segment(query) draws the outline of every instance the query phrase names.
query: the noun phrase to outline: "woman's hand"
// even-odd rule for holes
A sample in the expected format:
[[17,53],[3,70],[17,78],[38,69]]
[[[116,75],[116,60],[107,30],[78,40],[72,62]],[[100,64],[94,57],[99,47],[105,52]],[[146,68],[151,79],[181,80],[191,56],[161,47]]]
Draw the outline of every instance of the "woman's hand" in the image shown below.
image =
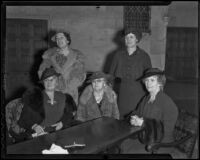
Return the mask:
[[61,122],[59,122],[50,126],[55,127],[56,130],[58,130],[62,129],[63,125],[63,123]]
[[39,135],[45,132],[44,131],[44,130],[42,126],[36,124],[35,123],[32,127],[33,130]]
[[132,115],[130,121],[131,125],[138,126],[142,126],[143,122],[144,121],[142,117],[140,118],[136,115],[133,116]]

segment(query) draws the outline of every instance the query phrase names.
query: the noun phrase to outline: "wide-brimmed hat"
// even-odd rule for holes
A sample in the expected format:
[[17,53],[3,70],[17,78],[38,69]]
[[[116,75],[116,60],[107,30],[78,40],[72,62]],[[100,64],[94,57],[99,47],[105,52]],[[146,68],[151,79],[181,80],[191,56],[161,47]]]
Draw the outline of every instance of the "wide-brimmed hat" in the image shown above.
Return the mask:
[[148,69],[145,71],[143,77],[142,75],[142,79],[144,79],[151,76],[158,75],[164,75],[164,71],[161,70],[157,68],[151,68],[149,69]]
[[57,73],[54,68],[50,67],[52,68],[46,68],[42,74],[42,75],[39,82],[44,82],[42,81],[48,78],[48,77],[55,76],[59,76],[60,74],[61,73]]
[[141,41],[142,36],[142,32],[139,30],[138,30],[131,28],[126,28],[124,32],[125,36],[130,33],[134,34],[136,37],[139,43],[140,39]]
[[100,71],[97,71],[95,72],[89,77],[87,82],[91,82],[96,79],[104,78],[106,80],[110,80],[114,77],[110,76],[112,75],[106,74],[105,73]]

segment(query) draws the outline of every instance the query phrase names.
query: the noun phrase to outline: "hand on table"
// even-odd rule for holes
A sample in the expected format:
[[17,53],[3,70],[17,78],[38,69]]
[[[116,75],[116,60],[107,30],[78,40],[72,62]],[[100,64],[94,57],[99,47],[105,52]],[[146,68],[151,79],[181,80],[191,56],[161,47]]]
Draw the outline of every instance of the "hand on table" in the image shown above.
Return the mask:
[[36,137],[42,135],[47,134],[47,132],[45,132],[43,127],[37,124],[34,124],[32,127],[32,129],[36,132],[32,134],[32,137]]
[[144,121],[142,117],[141,118],[136,115],[133,116],[132,115],[130,121],[131,125],[138,126],[142,126],[143,122]]
[[58,130],[62,129],[63,125],[63,123],[61,122],[59,122],[50,126],[55,127],[56,130]]
[[34,124],[32,128],[37,134],[41,134],[45,132],[44,131],[43,127],[37,124]]

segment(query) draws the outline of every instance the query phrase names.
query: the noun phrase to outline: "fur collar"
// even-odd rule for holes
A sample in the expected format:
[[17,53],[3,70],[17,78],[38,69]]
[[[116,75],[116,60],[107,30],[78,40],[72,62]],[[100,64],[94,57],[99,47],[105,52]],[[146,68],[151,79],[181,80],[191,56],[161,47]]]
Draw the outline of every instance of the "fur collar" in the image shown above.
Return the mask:
[[43,94],[41,89],[37,87],[34,88],[30,89],[29,89],[26,91],[24,93],[22,97],[22,101],[24,105],[24,107],[29,107],[33,110],[40,113],[44,118],[43,98]]
[[[90,85],[86,87],[80,98],[80,102],[83,104],[86,104],[90,98],[91,98],[93,93],[92,94],[93,90],[92,85]],[[117,97],[114,91],[108,86],[105,88],[104,94],[105,94],[107,98],[110,103],[114,103]]]

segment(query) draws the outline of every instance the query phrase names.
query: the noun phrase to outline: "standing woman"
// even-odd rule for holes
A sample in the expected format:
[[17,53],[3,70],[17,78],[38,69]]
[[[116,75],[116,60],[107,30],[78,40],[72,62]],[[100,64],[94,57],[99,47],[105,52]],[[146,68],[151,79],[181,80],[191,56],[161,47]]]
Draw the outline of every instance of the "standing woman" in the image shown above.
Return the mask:
[[125,115],[127,115],[130,111],[135,109],[137,105],[140,100],[145,94],[145,92],[141,83],[142,82],[136,81],[142,76],[144,71],[149,68],[151,68],[151,61],[149,55],[143,50],[138,47],[138,43],[141,39],[142,35],[141,32],[129,29],[128,28],[125,32],[125,41],[126,49],[121,51],[117,52],[114,58],[112,65],[111,64],[110,74],[121,79],[121,82],[119,91],[119,95],[118,99],[119,101],[118,105],[119,105],[120,118],[123,119]]
[[84,60],[85,58],[83,54],[78,50],[70,48],[71,40],[70,34],[63,31],[59,31],[50,39],[54,42],[56,42],[57,46],[58,47],[51,48],[46,51],[45,52],[42,57],[43,61],[40,66],[39,69],[38,73],[39,77],[40,78],[42,74],[45,69],[50,67],[53,66],[57,73],[60,73],[61,75],[58,80],[58,84],[56,88],[56,90],[60,91],[63,93],[67,93],[71,95],[76,103],[77,105],[78,101],[78,87],[81,86],[84,81],[86,77],[86,74]]

